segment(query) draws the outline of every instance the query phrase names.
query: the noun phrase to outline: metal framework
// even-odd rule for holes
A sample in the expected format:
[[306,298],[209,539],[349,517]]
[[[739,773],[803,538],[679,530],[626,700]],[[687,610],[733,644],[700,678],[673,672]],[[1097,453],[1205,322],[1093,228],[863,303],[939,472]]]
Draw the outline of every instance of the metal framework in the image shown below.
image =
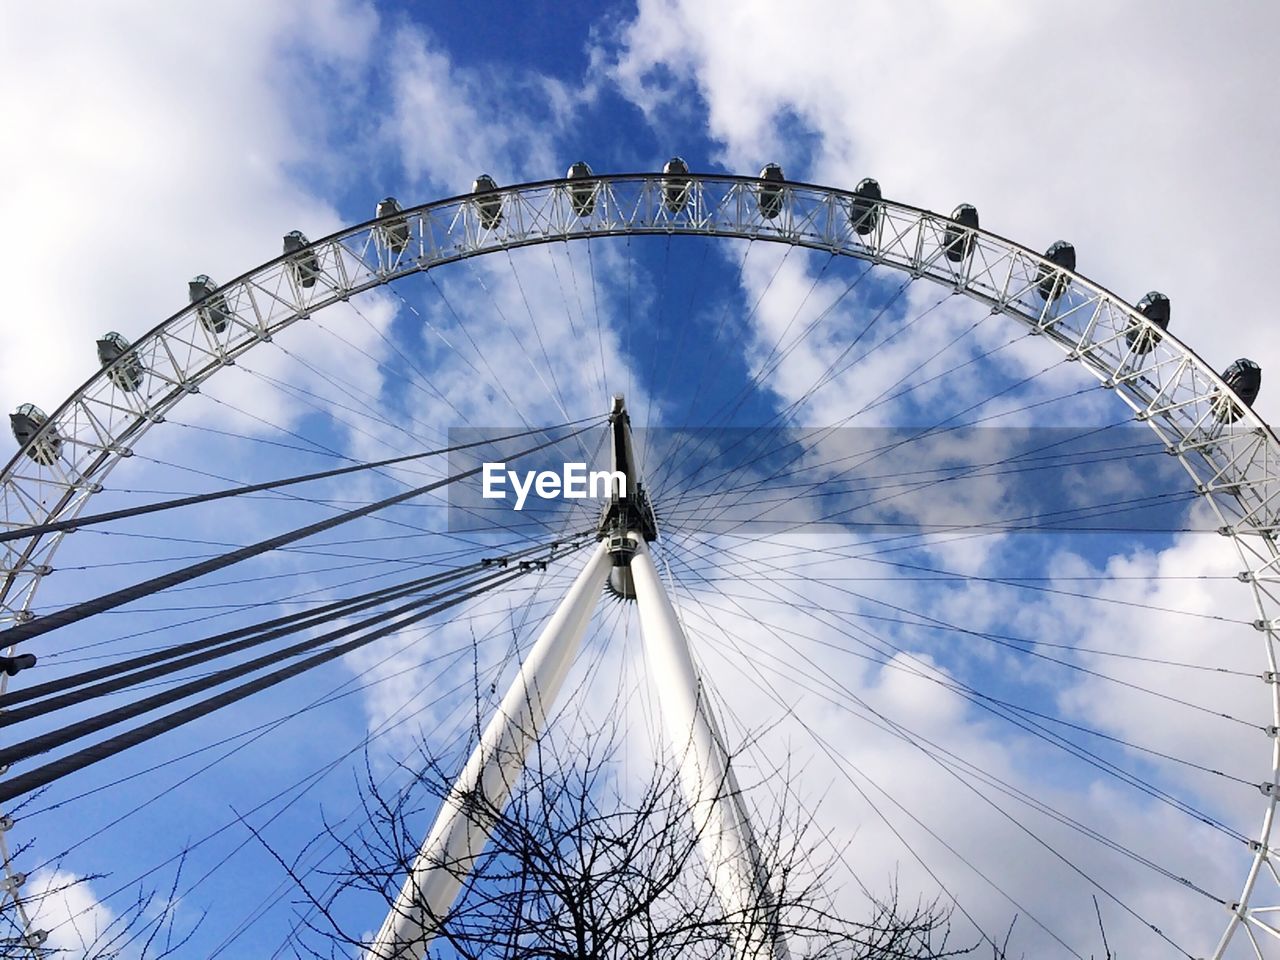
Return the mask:
[[[1280,557],[1275,538],[1280,516],[1280,441],[1251,410],[1237,402],[1220,376],[1183,343],[1158,329],[1119,296],[1015,243],[918,208],[821,186],[716,175],[633,174],[538,182],[431,203],[340,231],[244,274],[157,326],[66,400],[0,474],[4,530],[75,518],[118,461],[178,402],[238,356],[315,311],[401,277],[456,260],[521,246],[591,237],[638,234],[682,234],[764,240],[816,249],[898,269],[963,293],[1043,336],[1116,392],[1179,460],[1237,548],[1243,566],[1238,578],[1251,586],[1266,663],[1259,676],[1271,691],[1271,768],[1257,786],[1265,804],[1249,870],[1212,956],[1219,957],[1241,930],[1262,958],[1262,942],[1280,943],[1280,853],[1269,846],[1280,793],[1280,676],[1276,647],[1280,620]],[[0,551],[0,627],[29,619],[39,581],[53,570],[53,557],[64,534],[59,532],[10,541]],[[0,817],[0,849],[5,875],[0,896],[16,896],[22,878],[11,869],[4,834],[12,822]],[[877,212],[870,232],[860,233],[869,206]],[[957,262],[948,256],[959,238],[966,251]],[[1040,296],[1046,281],[1057,295]]]
[[735,918],[734,954],[740,960],[791,960],[785,940],[777,935],[776,913],[748,816],[730,764],[729,752],[713,716],[682,625],[650,557],[646,543],[657,538],[657,528],[637,474],[624,398],[615,396],[611,413],[612,463],[625,474],[625,486],[613,490],[600,524],[598,545],[535,642],[438,813],[398,894],[368,953],[369,960],[421,960],[494,829],[492,810],[504,808],[531,748],[544,731],[553,703],[575,658],[608,576],[626,570],[629,596],[636,600],[649,669],[663,698],[663,714],[700,845],[710,869],[713,886],[727,916]]

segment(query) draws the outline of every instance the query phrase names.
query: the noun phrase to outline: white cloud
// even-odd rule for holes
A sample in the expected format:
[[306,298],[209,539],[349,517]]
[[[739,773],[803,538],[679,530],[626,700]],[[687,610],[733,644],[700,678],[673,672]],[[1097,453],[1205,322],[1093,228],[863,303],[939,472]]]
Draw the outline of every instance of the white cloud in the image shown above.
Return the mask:
[[76,955],[87,956],[96,948],[100,951],[120,933],[120,920],[112,910],[97,899],[89,882],[66,870],[44,868],[31,876],[26,894],[32,902],[30,913],[32,930],[45,930],[49,935],[45,943],[46,949],[59,951],[68,956]]
[[31,400],[49,411],[95,370],[94,339],[112,328],[133,340],[186,303],[186,282],[200,272],[222,282],[280,253],[280,236],[296,227],[315,237],[339,226],[340,218],[298,175],[323,156],[324,139],[306,123],[326,82],[366,56],[376,21],[362,5],[344,0],[329,0],[304,6],[221,3],[194,11],[181,6],[130,3],[11,7],[4,14],[0,83],[14,94],[5,106],[8,149],[0,161],[0,214],[10,226],[0,248],[0,268],[8,293],[0,376],[7,408]]
[[[903,584],[857,583],[860,564],[835,559],[854,550],[848,541],[804,536],[793,546],[823,555],[840,576],[828,583],[791,579],[794,560],[772,560],[783,544],[706,544],[702,552],[732,566],[744,581],[714,590],[687,576],[681,605],[706,673],[731,709],[730,741],[758,740],[745,757],[748,770],[765,769],[785,758],[801,775],[792,785],[806,805],[822,801],[817,821],[837,842],[852,841],[843,865],[875,892],[897,874],[903,890],[932,894],[941,883],[994,935],[1019,912],[1017,950],[1063,952],[1026,914],[1034,914],[1075,950],[1098,952],[1090,893],[1099,893],[1112,947],[1124,955],[1151,952],[1160,942],[1076,872],[1076,867],[1192,951],[1214,939],[1224,922],[1221,908],[1059,824],[981,780],[993,777],[1218,895],[1233,896],[1248,856],[1242,845],[1088,767],[978,708],[946,685],[958,680],[929,651],[937,650],[953,661],[963,637],[942,634],[937,645],[873,619],[892,602],[934,617],[947,617],[948,604]],[[1207,760],[1224,769],[1261,770],[1267,743],[1256,730],[1226,731],[1194,713],[1099,679],[1049,667],[1027,674],[1027,659],[1003,652],[988,661],[978,688],[1184,758]],[[1005,632],[1200,664],[1225,663],[1220,647],[1228,628],[1207,632],[1201,620],[1134,610],[1131,617],[1084,619],[1094,604],[1052,598],[1018,604],[1026,614]],[[1046,648],[1045,652],[1178,696],[1222,704],[1201,673],[1183,670],[1175,680],[1156,666]],[[1223,815],[1221,783],[1123,750],[1117,762]],[[1187,595],[1182,582],[1143,579],[1105,584],[1100,596],[1175,606],[1189,611],[1214,610],[1222,597]],[[1112,561],[1144,568],[1152,578],[1221,569],[1220,560],[1197,558],[1181,543],[1156,557]],[[1261,807],[1255,788],[1241,787],[1238,827],[1252,834]],[[966,584],[959,593],[975,592],[1007,612],[1012,592]],[[1031,698],[1036,690],[1062,689],[1062,699],[1079,705],[1079,712]],[[922,750],[880,728],[871,710],[903,727]],[[1082,636],[1052,622],[1064,613],[1089,627]],[[973,767],[952,778],[943,748]],[[1104,743],[1074,735],[1086,747],[1112,755]],[[841,902],[856,912],[860,902],[851,888]],[[880,665],[856,658],[879,648]],[[1251,681],[1237,678],[1233,695],[1238,699]],[[1154,630],[1139,621],[1159,616]],[[1113,628],[1132,642],[1117,644]]]
[[[1280,200],[1270,158],[1280,152],[1280,120],[1258,100],[1275,87],[1269,40],[1280,28],[1280,9],[1236,0],[1207,10],[1195,2],[1116,4],[1095,0],[1053,10],[991,2],[912,8],[886,0],[851,5],[811,0],[789,6],[782,17],[776,4],[642,0],[636,17],[624,30],[613,76],[659,125],[695,93],[705,102],[711,133],[722,145],[720,158],[733,172],[752,173],[766,160],[782,160],[791,176],[851,187],[866,174],[878,177],[888,197],[946,212],[963,200],[977,205],[985,227],[1040,250],[1061,237],[1076,243],[1082,272],[1134,301],[1152,287],[1165,291],[1174,303],[1173,330],[1221,369],[1238,356],[1251,356],[1270,369],[1280,362],[1271,316],[1269,216]],[[1280,412],[1280,392],[1264,389],[1259,410]]]

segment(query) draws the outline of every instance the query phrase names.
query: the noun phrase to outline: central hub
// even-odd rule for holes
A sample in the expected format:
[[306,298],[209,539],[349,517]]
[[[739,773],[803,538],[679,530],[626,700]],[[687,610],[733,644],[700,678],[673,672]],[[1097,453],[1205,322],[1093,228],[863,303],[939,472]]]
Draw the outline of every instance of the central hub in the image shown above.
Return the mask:
[[612,472],[621,474],[626,483],[620,489],[616,484],[610,492],[609,502],[602,514],[598,529],[598,539],[625,537],[634,530],[648,543],[657,539],[657,526],[656,519],[641,481],[632,443],[629,414],[626,409],[624,395],[616,394],[609,417],[611,436],[611,454]]
[[630,569],[631,560],[638,548],[638,537],[649,543],[657,539],[657,525],[655,516],[639,476],[631,438],[630,421],[623,395],[614,396],[609,418],[611,437],[611,459],[613,473],[621,475],[623,482],[620,486],[616,480],[598,526],[598,539],[605,541],[613,566],[607,582],[609,591],[621,599],[635,600],[635,591]]

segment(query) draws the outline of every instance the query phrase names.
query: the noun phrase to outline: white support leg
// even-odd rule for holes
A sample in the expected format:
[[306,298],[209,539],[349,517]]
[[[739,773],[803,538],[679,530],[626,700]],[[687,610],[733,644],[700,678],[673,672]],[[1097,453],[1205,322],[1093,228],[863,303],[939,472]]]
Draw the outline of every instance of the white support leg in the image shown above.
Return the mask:
[[638,544],[630,565],[647,659],[660,695],[661,713],[680,766],[682,782],[700,832],[700,844],[710,868],[716,891],[726,915],[743,919],[743,934],[736,947],[739,960],[787,960],[789,953],[784,940],[771,934],[771,897],[759,858],[759,853],[729,765],[729,756],[716,729],[683,630],[642,538],[632,535]]
[[369,960],[421,960],[435,932],[435,924],[449,912],[465,878],[488,841],[488,828],[470,820],[463,811],[464,798],[480,793],[492,805],[501,809],[522,769],[527,751],[542,733],[545,719],[576,655],[611,566],[605,543],[600,543],[540,635],[442,807],[393,906],[368,953]]

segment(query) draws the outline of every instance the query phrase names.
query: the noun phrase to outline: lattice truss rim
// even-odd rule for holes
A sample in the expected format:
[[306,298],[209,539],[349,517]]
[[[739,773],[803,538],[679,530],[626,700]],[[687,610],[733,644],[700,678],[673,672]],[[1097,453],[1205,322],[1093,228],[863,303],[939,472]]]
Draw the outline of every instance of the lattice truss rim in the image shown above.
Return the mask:
[[[867,198],[825,186],[693,173],[685,175],[632,174],[540,181],[436,201],[350,227],[251,270],[217,289],[226,323],[201,323],[212,298],[186,307],[140,338],[117,362],[95,374],[63,403],[0,474],[4,530],[75,518],[136,441],[186,395],[249,349],[318,310],[413,273],[473,256],[541,243],[615,235],[675,234],[773,241],[819,250],[905,271],[965,294],[1046,337],[1117,393],[1180,461],[1238,549],[1255,600],[1257,629],[1263,634],[1272,699],[1272,767],[1270,780],[1259,785],[1268,800],[1251,867],[1214,956],[1219,957],[1240,927],[1261,955],[1254,930],[1280,940],[1279,904],[1251,904],[1258,878],[1268,876],[1280,899],[1280,855],[1268,846],[1280,790],[1280,675],[1275,646],[1280,626],[1280,441],[1255,412],[1237,402],[1234,422],[1222,424],[1216,414],[1234,396],[1219,374],[1175,336],[1161,331],[1131,305],[1096,283],[994,233],[960,225],[946,216],[889,200],[874,200],[875,222],[869,233],[859,234],[850,211],[866,214]],[[64,534],[55,533],[0,543],[0,626],[27,620],[38,587]],[[26,455],[56,434],[61,447],[48,465]],[[136,390],[121,389],[122,374],[132,362],[141,368]],[[761,211],[764,190],[777,190],[780,201],[772,218]],[[959,237],[969,247],[958,263],[945,254]],[[0,831],[0,857],[11,881],[8,847]],[[1039,292],[1047,282],[1059,295],[1045,299]],[[304,271],[317,281],[309,287],[300,283]]]

